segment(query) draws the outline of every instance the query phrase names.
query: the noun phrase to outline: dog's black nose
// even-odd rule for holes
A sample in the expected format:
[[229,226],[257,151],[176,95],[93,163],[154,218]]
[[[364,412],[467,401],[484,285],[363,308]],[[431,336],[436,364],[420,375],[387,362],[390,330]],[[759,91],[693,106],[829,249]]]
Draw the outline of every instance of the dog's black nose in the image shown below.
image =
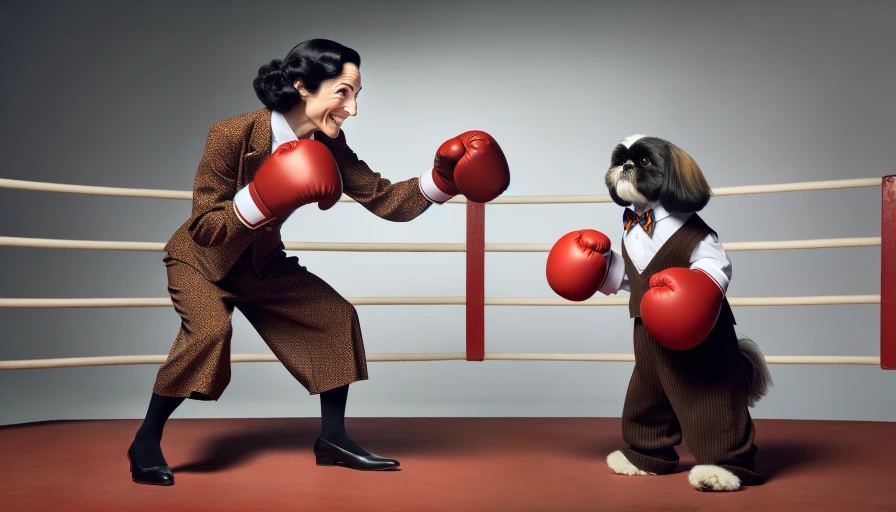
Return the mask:
[[625,163],[623,166],[623,171],[631,171],[634,167],[635,166],[631,163]]

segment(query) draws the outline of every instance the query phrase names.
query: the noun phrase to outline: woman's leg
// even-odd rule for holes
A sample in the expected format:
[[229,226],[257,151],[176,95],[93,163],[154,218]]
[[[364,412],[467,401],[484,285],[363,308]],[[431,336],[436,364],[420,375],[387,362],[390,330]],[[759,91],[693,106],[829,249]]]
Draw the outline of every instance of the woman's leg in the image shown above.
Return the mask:
[[162,453],[160,445],[164,426],[171,413],[186,399],[182,397],[164,397],[153,392],[145,418],[134,439],[134,452],[141,466],[147,468],[167,465]]
[[[312,394],[320,394],[322,418],[319,445],[329,444],[363,458],[377,461],[380,466],[398,466],[397,461],[380,457],[369,453],[352,440],[346,432],[344,418],[349,385],[354,382],[367,379],[366,357],[356,308],[320,278],[301,268],[270,279],[257,278],[254,282],[242,281],[239,287],[240,296],[246,298],[236,305],[289,372]],[[367,462],[346,463],[356,468]]]
[[182,319],[180,329],[166,361],[159,369],[146,415],[129,451],[134,479],[140,483],[161,483],[155,480],[158,475],[141,475],[138,468],[157,468],[171,476],[161,449],[162,433],[167,420],[176,408],[188,397],[217,400],[230,381],[230,342],[232,334],[232,295],[217,285],[207,281],[196,269],[175,260],[167,260],[168,287],[175,309]]
[[168,276],[168,289],[175,309],[181,318],[180,329],[166,361],[159,369],[153,392],[159,395],[171,397],[185,397],[198,396],[208,400],[218,400],[231,379],[230,358],[230,344],[233,330],[232,323],[233,303],[235,299],[233,293],[215,283],[209,282],[194,268],[175,260],[169,260],[167,264]]
[[354,442],[348,435],[345,428],[344,421],[349,385],[348,384],[320,393],[321,411],[321,437],[326,440],[353,453],[366,456],[370,454]]

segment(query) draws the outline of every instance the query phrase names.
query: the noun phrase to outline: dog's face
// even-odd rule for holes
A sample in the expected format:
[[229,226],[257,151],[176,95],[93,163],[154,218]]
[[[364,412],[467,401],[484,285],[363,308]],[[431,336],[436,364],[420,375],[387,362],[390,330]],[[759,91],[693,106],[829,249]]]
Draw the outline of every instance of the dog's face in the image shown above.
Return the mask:
[[669,212],[693,212],[701,210],[709,201],[711,191],[698,165],[688,154],[673,144],[663,139],[636,134],[625,138],[612,151],[610,167],[605,176],[605,181],[614,202],[622,206],[641,205],[657,201]]

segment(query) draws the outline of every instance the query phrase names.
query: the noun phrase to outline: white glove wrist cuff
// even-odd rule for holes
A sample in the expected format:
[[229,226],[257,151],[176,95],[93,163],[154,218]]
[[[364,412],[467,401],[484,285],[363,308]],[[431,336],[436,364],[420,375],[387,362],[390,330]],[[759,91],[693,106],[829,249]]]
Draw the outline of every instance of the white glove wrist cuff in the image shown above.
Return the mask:
[[240,221],[247,227],[251,229],[255,229],[269,221],[257,206],[253,197],[250,191],[251,184],[238,191],[233,200],[234,211]]
[[441,204],[455,196],[442,192],[434,182],[432,174],[434,171],[431,170],[423,174],[418,181],[421,193],[431,202]]
[[611,250],[603,254],[607,262],[607,269],[604,281],[598,290],[605,295],[617,294],[620,289],[624,275],[624,262],[616,254]]

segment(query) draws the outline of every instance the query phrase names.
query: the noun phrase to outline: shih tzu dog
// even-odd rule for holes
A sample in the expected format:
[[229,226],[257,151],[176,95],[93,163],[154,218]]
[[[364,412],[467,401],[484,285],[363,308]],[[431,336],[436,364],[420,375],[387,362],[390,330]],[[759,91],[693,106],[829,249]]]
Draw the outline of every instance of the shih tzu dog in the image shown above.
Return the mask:
[[696,212],[701,210],[708,204],[711,194],[711,190],[697,163],[684,151],[668,141],[659,138],[635,134],[625,138],[614,149],[611,156],[611,166],[605,177],[605,183],[614,202],[625,207],[635,204],[643,205],[659,201],[668,212]]
[[[765,360],[755,342],[734,332],[735,322],[725,295],[731,275],[731,264],[715,233],[696,213],[708,204],[712,192],[697,162],[677,145],[660,138],[637,134],[625,138],[614,148],[604,181],[615,204],[626,207],[623,218],[622,254],[607,255],[607,276],[600,290],[605,294],[614,294],[621,288],[631,292],[629,308],[634,324],[635,364],[622,415],[625,447],[608,455],[607,464],[615,473],[627,475],[652,475],[672,473],[679,462],[675,447],[684,439],[698,462],[689,473],[689,482],[700,491],[728,491],[763,482],[755,470],[754,455],[757,449],[753,442],[755,431],[748,409],[764,396],[772,382]],[[705,319],[689,325],[693,316]],[[689,338],[679,332],[700,333]]]

